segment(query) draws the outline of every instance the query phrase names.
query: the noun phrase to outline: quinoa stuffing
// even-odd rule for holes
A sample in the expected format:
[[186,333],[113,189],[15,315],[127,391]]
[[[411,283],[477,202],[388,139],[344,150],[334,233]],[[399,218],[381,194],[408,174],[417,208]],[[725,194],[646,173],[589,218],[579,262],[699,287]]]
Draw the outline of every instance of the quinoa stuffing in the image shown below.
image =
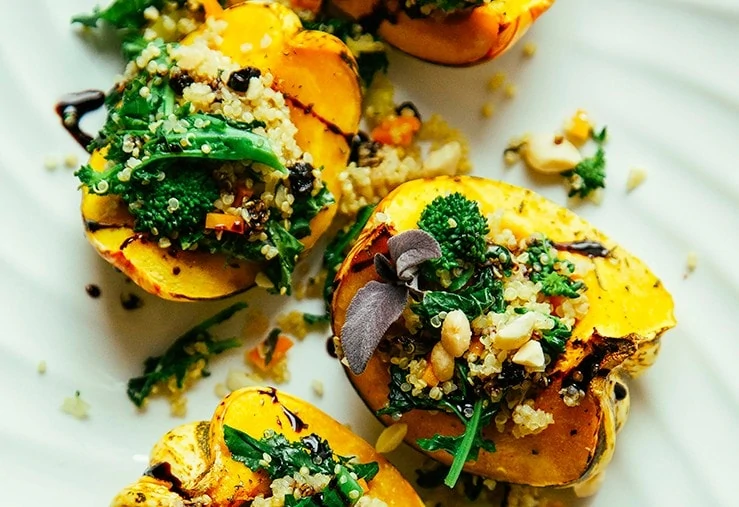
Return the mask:
[[86,164],[76,174],[90,193],[120,196],[134,219],[133,229],[146,241],[157,243],[161,248],[226,254],[233,259],[263,262],[261,285],[277,293],[289,293],[297,255],[304,249],[299,240],[310,234],[309,220],[334,200],[322,182],[320,168],[313,167],[311,154],[301,150],[295,139],[297,132],[283,95],[272,88],[273,76],[251,67],[241,68],[229,58],[208,46],[225,29],[225,23],[208,17],[205,31],[191,44],[166,43],[159,38],[148,43],[128,65],[123,78],[107,97],[108,120],[88,149],[104,149],[107,165],[100,171]]
[[295,442],[288,441],[283,435],[267,429],[259,440],[231,426],[224,426],[224,440],[233,458],[254,471],[264,471],[271,481],[269,493],[258,495],[251,503],[252,507],[276,507],[319,504],[309,502],[312,496],[321,498],[320,505],[335,506],[386,507],[386,503],[370,496],[365,491],[360,481],[370,482],[380,470],[377,462],[361,463],[355,458],[336,455],[327,441],[315,434],[308,435]]
[[[457,416],[465,425],[464,433],[455,437],[438,435],[417,442],[426,451],[444,450],[455,457],[445,483],[453,488],[466,461],[476,459],[480,449],[494,452],[494,443],[481,435],[482,428],[492,424],[501,432],[510,432],[517,438],[541,432],[555,422],[551,414],[535,406],[536,393],[548,384],[547,376],[561,355],[576,323],[588,313],[589,305],[581,268],[559,256],[551,240],[539,234],[519,238],[509,229],[501,227],[501,213],[485,217],[480,213],[478,204],[457,193],[435,198],[422,212],[417,228],[391,237],[389,247],[394,257],[374,260],[382,282],[371,282],[353,298],[341,334],[341,350],[345,362],[356,375],[362,372],[375,348],[391,373],[388,402],[378,413],[402,421],[402,414],[413,409],[448,412]],[[375,326],[381,335],[374,336],[365,321],[379,318],[388,326]],[[579,393],[560,393],[570,406],[579,403]],[[395,268],[395,262],[402,257],[413,258],[414,265]]]

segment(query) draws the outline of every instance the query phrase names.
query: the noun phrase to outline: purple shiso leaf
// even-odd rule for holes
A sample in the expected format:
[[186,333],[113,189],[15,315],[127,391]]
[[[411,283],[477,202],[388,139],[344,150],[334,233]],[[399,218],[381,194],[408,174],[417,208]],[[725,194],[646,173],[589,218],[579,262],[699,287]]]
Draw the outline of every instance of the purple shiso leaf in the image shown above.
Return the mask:
[[405,286],[379,282],[374,280],[369,282],[356,293],[348,308],[345,322],[341,330],[341,345],[351,371],[355,374],[359,374],[363,372],[375,350],[392,323],[399,318],[406,306],[408,294]]
[[437,241],[430,235],[423,230],[413,229],[394,236],[388,240],[388,245],[391,257],[395,263],[397,275],[401,280],[408,281],[413,278],[417,267],[424,262],[441,256],[441,250]]

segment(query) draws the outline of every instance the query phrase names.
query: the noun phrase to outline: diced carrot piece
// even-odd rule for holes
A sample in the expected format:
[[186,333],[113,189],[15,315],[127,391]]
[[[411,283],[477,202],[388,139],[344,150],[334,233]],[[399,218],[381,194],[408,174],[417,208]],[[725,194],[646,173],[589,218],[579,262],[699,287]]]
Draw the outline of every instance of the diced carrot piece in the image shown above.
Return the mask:
[[477,356],[480,357],[484,350],[484,346],[479,339],[480,338],[474,338],[471,342],[468,352]]
[[277,363],[286,356],[287,353],[294,343],[291,339],[284,335],[279,335],[276,343],[274,349],[270,362],[266,363],[265,343],[263,342],[259,344],[247,352],[246,359],[253,364],[260,370],[265,371],[269,370],[271,366]]
[[247,188],[244,184],[240,184],[236,186],[234,196],[234,205],[239,206],[243,205],[254,193],[253,189]]
[[374,128],[371,134],[372,139],[383,144],[399,146],[407,146],[411,144],[415,135],[421,129],[421,122],[417,117],[403,115],[401,116],[391,116],[383,120],[378,126]]
[[245,223],[243,219],[237,216],[223,213],[208,213],[206,216],[205,228],[218,231],[230,232],[240,234],[244,234],[245,230]]
[[583,144],[590,138],[590,134],[592,129],[592,125],[586,111],[578,109],[574,115],[569,119],[565,127],[565,135],[569,141],[578,146]]
[[433,387],[437,386],[439,384],[439,380],[434,373],[430,363],[428,363],[423,373],[421,378],[425,381],[428,386]]

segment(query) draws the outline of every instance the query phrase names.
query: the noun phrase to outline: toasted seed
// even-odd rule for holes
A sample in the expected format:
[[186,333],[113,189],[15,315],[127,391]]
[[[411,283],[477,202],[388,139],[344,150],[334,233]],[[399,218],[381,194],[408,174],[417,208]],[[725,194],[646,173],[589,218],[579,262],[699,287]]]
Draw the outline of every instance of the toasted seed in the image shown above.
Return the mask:
[[381,453],[388,453],[394,451],[402,442],[407,432],[408,428],[406,423],[401,423],[399,422],[385,428],[379,436],[375,445],[376,450]]

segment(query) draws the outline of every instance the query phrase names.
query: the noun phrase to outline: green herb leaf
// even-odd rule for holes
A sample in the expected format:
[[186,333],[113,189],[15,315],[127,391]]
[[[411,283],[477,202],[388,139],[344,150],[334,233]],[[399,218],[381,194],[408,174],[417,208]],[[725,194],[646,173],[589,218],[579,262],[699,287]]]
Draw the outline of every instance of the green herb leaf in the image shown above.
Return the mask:
[[[236,303],[191,329],[177,339],[165,352],[162,356],[150,357],[145,361],[143,375],[129,380],[127,390],[128,397],[135,405],[140,407],[151,393],[154,386],[160,383],[165,383],[175,377],[178,388],[183,387],[184,380],[190,367],[201,361],[208,363],[211,357],[232,348],[238,347],[241,343],[238,339],[216,340],[209,333],[210,328],[227,320],[239,311],[247,307],[246,303]],[[207,350],[198,350],[204,346]]]
[[584,282],[572,280],[566,273],[574,273],[574,266],[571,262],[557,258],[557,253],[549,239],[539,239],[530,243],[527,249],[528,257],[527,265],[532,268],[530,277],[533,282],[541,283],[542,287],[541,292],[549,296],[562,296],[570,298],[577,298],[585,287]]
[[476,460],[481,448],[491,453],[496,450],[493,442],[485,439],[482,435],[483,421],[483,405],[487,402],[479,398],[475,403],[472,415],[469,420],[462,420],[465,424],[465,430],[463,434],[458,436],[449,436],[435,435],[429,439],[419,439],[418,444],[423,449],[430,452],[440,450],[446,451],[454,457],[450,470],[444,482],[448,487],[453,488],[458,480],[466,461]]
[[339,267],[346,257],[350,248],[356,240],[372,215],[375,205],[369,205],[361,208],[358,212],[355,222],[347,229],[339,232],[330,242],[327,246],[323,258],[323,266],[327,271],[327,275],[324,290],[324,298],[327,316],[329,314],[333,292],[333,282]]
[[334,197],[325,185],[316,195],[310,195],[303,197],[296,197],[293,206],[292,221],[290,231],[296,238],[303,238],[311,234],[310,224],[311,220],[320,212],[327,207],[335,202]]
[[[146,22],[144,15],[145,8],[154,7],[160,10],[164,5],[164,0],[115,0],[111,5],[104,9],[96,7],[92,13],[87,15],[78,15],[72,18],[72,23],[79,23],[86,26],[95,28],[100,20],[116,28],[123,29],[142,29]],[[178,4],[184,4],[185,0],[180,0]]]
[[606,163],[603,145],[607,138],[607,129],[605,126],[599,133],[591,132],[591,137],[599,145],[594,156],[582,160],[573,170],[564,172],[563,171],[562,175],[569,178],[572,186],[568,195],[569,197],[578,196],[581,198],[587,197],[590,193],[599,188],[605,188],[605,182],[606,174],[605,169]]
[[552,316],[551,317],[555,323],[552,329],[542,331],[542,338],[540,342],[545,353],[549,355],[551,358],[555,358],[565,351],[566,343],[570,338],[572,333],[570,328],[565,325],[558,317]]
[[271,363],[275,350],[279,336],[282,331],[278,328],[274,328],[269,334],[265,340],[262,345],[262,351],[264,355],[265,365],[269,365]]
[[427,324],[431,318],[442,312],[450,312],[456,309],[464,311],[468,318],[472,320],[492,310],[498,312],[504,311],[505,303],[503,296],[503,285],[501,281],[495,278],[491,270],[486,269],[479,276],[477,281],[470,286],[456,293],[443,291],[427,291],[419,303],[412,304],[411,309]]
[[263,271],[273,283],[275,287],[271,292],[280,293],[284,293],[288,295],[291,294],[292,276],[298,256],[305,248],[300,241],[288,231],[284,227],[280,222],[274,219],[270,219],[266,228],[269,237],[278,251],[278,255],[273,259],[269,263]]

